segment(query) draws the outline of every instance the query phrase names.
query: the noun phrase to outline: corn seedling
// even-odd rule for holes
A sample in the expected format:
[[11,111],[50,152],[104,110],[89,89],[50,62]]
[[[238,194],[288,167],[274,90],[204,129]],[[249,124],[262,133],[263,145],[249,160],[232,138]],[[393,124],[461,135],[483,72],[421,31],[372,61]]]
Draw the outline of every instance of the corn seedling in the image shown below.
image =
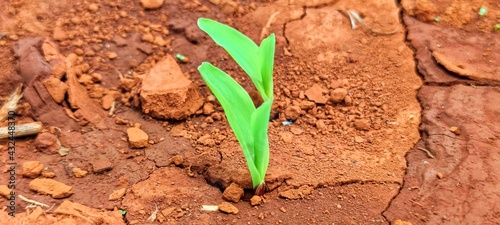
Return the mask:
[[209,19],[203,18],[198,19],[198,26],[205,32],[219,45],[224,48],[251,79],[264,102],[256,108],[251,98],[244,88],[236,82],[233,78],[223,71],[207,62],[203,62],[198,69],[204,81],[218,100],[223,108],[228,121],[241,147],[249,169],[252,180],[254,190],[257,195],[262,195],[265,191],[265,183],[264,179],[268,167],[269,156],[268,126],[273,98],[273,82],[272,78],[273,70],[275,46],[275,36],[272,34],[263,40],[259,47],[249,38],[235,29],[231,27]]

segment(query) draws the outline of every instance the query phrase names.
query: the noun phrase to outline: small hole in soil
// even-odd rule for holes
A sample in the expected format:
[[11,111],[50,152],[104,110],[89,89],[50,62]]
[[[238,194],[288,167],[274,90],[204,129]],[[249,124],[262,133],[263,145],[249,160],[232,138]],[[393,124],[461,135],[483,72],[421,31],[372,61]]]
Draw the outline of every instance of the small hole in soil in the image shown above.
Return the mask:
[[242,198],[240,199],[243,201],[248,201],[246,202],[250,201],[250,197],[251,199],[254,195],[254,190],[252,189],[244,189],[244,194]]

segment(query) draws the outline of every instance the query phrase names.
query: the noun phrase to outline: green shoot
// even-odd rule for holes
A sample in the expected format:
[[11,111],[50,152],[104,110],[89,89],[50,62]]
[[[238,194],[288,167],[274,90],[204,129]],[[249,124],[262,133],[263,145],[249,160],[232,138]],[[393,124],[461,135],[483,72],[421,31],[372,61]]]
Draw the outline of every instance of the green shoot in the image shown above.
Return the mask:
[[233,78],[223,71],[207,62],[203,62],[198,68],[203,79],[222,106],[226,115],[228,122],[241,146],[251,175],[254,190],[257,195],[262,195],[265,190],[265,183],[264,179],[268,167],[269,156],[268,126],[271,108],[273,101],[273,82],[272,78],[274,61],[275,45],[275,36],[272,34],[261,42],[259,47],[249,38],[235,29],[228,26],[212,20],[201,17],[198,21],[198,26],[205,32],[219,45],[225,49],[238,64],[249,76],[263,100],[262,104],[256,108],[247,92]]

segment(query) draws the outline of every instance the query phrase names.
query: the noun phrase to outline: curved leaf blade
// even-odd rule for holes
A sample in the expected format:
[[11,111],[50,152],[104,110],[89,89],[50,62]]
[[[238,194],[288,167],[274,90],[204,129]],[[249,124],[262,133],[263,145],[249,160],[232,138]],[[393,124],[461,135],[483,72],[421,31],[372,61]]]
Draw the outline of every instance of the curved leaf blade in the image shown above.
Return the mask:
[[252,40],[237,30],[231,27],[213,20],[205,18],[200,18],[198,21],[198,26],[214,40],[217,44],[225,49],[237,63],[250,77],[256,88],[261,94],[265,93],[264,88],[262,85],[262,78],[260,75],[259,62],[257,61],[259,48]]
[[265,94],[260,93],[264,100],[268,100],[264,96],[268,98],[273,98],[273,69],[274,65],[275,45],[275,36],[276,35],[272,34],[266,38],[262,41],[258,51],[259,66],[263,89],[264,87]]
[[252,117],[256,109],[248,93],[230,76],[223,71],[209,63],[203,62],[198,68],[199,71],[203,79],[222,106],[228,121],[243,151],[252,179],[253,183],[258,182],[261,176],[258,170],[255,166],[254,157],[255,159],[254,146],[254,138],[251,125]]

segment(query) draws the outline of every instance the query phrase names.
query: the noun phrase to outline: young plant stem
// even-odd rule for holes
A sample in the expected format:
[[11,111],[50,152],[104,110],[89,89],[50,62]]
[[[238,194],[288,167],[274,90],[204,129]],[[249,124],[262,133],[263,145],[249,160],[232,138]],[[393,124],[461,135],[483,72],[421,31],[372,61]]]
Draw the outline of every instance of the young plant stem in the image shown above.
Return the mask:
[[266,187],[265,181],[262,181],[258,186],[254,188],[255,194],[255,195],[262,196],[263,196],[267,188]]

